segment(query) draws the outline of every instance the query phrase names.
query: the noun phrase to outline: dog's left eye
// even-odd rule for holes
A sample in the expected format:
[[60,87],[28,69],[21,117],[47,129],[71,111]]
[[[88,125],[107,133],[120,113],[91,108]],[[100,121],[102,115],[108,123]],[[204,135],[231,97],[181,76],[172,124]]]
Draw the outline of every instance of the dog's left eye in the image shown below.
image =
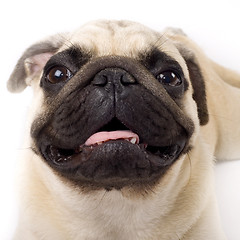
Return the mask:
[[173,86],[173,87],[181,85],[182,81],[180,77],[178,75],[171,71],[167,71],[163,72],[157,75],[156,77],[158,80],[160,82],[165,85]]
[[65,81],[69,80],[72,76],[72,75],[71,71],[67,68],[63,66],[56,66],[47,71],[46,78],[50,83],[54,84]]

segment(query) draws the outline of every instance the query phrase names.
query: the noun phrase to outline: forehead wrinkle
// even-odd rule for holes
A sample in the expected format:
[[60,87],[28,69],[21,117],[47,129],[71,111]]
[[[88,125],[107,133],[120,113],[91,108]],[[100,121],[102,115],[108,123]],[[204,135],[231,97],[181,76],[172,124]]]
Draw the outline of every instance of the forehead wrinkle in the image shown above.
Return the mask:
[[148,52],[153,46],[157,48],[178,62],[182,68],[185,76],[189,79],[187,67],[184,60],[174,44],[164,33],[160,33],[153,30],[141,24],[133,22],[125,21],[95,21],[84,25],[78,29],[70,36],[69,41],[74,45],[80,46],[82,48],[92,53],[92,56],[97,57],[112,55],[116,55],[135,58],[138,58],[140,53]]
[[117,22],[109,23],[105,24],[100,22],[95,24],[89,24],[84,26],[71,35],[70,41],[74,44],[82,45],[94,52],[99,56],[110,55],[120,55],[132,57],[137,56],[140,51],[142,52],[146,48],[150,47],[151,43],[156,41],[157,37],[157,33],[139,24],[132,23],[126,22]]

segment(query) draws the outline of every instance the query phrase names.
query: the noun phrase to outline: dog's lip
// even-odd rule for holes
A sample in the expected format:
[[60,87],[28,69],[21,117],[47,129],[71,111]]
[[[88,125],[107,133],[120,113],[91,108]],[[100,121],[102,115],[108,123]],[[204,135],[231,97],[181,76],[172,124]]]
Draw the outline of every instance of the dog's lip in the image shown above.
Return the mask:
[[77,183],[86,184],[92,187],[94,186],[102,188],[114,188],[118,189],[127,185],[135,184],[139,185],[148,184],[152,181],[159,179],[180,156],[184,150],[187,143],[187,139],[176,141],[173,145],[162,147],[150,146],[141,142],[137,144],[132,143],[126,139],[116,139],[107,141],[100,144],[88,145],[82,144],[74,149],[62,149],[50,143],[41,145],[40,150],[42,155],[47,162],[63,176]]
[[92,145],[88,145],[88,146],[84,144],[80,145],[74,149],[63,149],[53,145],[48,145],[44,147],[45,148],[41,151],[45,159],[50,160],[50,164],[52,163],[59,168],[67,170],[67,169],[71,170],[76,169],[84,162],[86,162],[91,158],[91,154],[95,151],[97,151],[103,147],[107,144],[112,144],[110,143],[116,142],[120,145],[122,141],[127,142],[132,145],[136,145],[140,148],[138,149],[146,150],[147,144],[135,144],[130,142],[130,140],[126,139],[118,139],[116,140],[110,140],[103,142],[99,143],[99,142]]
[[102,142],[96,142],[95,144],[89,145],[84,144],[80,145],[74,149],[65,149],[59,148],[53,145],[49,145],[46,147],[44,157],[46,158],[55,164],[59,166],[63,166],[68,165],[72,168],[76,167],[83,162],[88,160],[92,152],[102,147],[107,144],[111,144],[111,143],[115,142],[121,145],[123,141],[136,146],[145,154],[150,155],[154,155],[159,157],[166,162],[166,166],[167,165],[176,159],[180,155],[184,148],[186,143],[185,141],[180,141],[175,144],[167,146],[157,147],[159,146],[150,146],[145,143],[134,142],[129,139],[121,139],[116,139],[114,140],[110,139],[106,141]]

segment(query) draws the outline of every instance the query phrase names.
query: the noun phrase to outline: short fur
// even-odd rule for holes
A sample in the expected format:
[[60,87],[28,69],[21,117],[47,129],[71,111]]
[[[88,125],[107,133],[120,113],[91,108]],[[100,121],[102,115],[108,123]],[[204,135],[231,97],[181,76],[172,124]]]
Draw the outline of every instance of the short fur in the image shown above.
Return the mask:
[[[28,85],[32,86],[35,94],[28,126],[26,144],[30,148],[23,153],[20,163],[22,170],[20,197],[21,197],[20,220],[14,239],[38,239],[129,240],[222,240],[226,239],[222,230],[214,190],[214,180],[213,167],[215,158],[233,160],[240,157],[240,129],[239,125],[240,115],[240,75],[218,65],[206,57],[204,53],[182,31],[170,29],[160,34],[139,24],[126,21],[97,21],[85,25],[71,34],[57,35],[32,46],[23,54],[9,80],[8,85],[9,91],[20,92]],[[143,142],[161,147],[176,142],[184,141],[185,145],[176,159],[161,161],[153,155],[148,155],[136,145],[131,145],[123,141],[111,141],[98,150],[94,157],[78,159],[77,171],[72,170],[73,165],[57,165],[49,160],[48,148],[52,142],[63,148],[72,148],[82,143],[101,126],[110,121],[119,124],[119,120],[139,135]],[[47,73],[56,62],[66,66],[71,69],[74,76],[66,83],[51,85],[46,80]],[[182,76],[182,87],[172,87],[160,84],[156,79],[160,68],[162,72],[168,70],[170,66]],[[107,73],[112,82],[107,88],[105,79]],[[88,156],[88,151],[85,147],[82,151]],[[101,161],[101,170],[95,166]],[[121,79],[114,72],[121,72]],[[121,152],[119,146],[126,151]],[[116,169],[110,167],[114,165]]]

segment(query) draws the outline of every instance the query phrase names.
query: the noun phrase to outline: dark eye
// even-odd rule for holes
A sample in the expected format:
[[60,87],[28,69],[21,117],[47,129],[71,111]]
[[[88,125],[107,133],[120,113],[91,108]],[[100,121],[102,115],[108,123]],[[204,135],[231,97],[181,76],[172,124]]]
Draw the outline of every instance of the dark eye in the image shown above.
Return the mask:
[[182,81],[174,72],[170,71],[167,71],[163,72],[158,75],[157,74],[157,78],[159,81],[160,82],[165,85],[173,86],[173,87],[181,85]]
[[65,81],[69,80],[72,76],[72,74],[69,69],[63,66],[56,66],[52,68],[47,72],[46,78],[50,83],[54,84]]

